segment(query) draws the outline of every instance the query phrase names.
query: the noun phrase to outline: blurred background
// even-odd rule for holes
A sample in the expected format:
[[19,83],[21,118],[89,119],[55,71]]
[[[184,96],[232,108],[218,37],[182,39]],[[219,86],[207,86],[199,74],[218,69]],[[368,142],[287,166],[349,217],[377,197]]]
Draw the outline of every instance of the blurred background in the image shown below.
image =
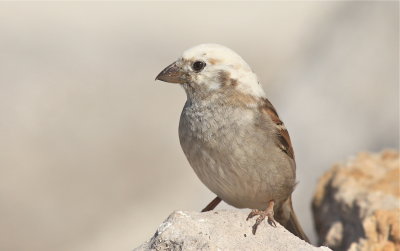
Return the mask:
[[[275,106],[290,132],[297,160],[298,185],[294,195],[294,206],[307,233],[315,240],[310,204],[318,177],[333,164],[363,151],[376,151],[399,147],[399,2],[282,2],[4,2],[0,4],[0,250],[98,250],[130,250],[151,237],[160,223],[174,210],[201,210],[214,196],[197,178],[186,160],[178,141],[178,122],[186,96],[180,86],[154,81],[155,76],[189,47],[206,42],[220,43],[231,48],[243,57],[257,74],[270,100]],[[222,204],[217,209],[230,207]]]

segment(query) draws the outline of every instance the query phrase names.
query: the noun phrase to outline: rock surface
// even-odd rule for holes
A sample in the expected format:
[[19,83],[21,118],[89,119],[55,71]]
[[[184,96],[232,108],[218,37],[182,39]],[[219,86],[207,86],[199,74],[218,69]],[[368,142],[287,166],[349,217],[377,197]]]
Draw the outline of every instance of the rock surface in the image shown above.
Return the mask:
[[314,247],[293,235],[284,228],[278,224],[275,228],[266,223],[262,223],[258,229],[256,235],[251,234],[251,228],[255,220],[246,221],[247,213],[238,210],[230,211],[222,210],[224,211],[214,211],[203,213],[177,211],[171,214],[165,222],[160,225],[155,234],[150,240],[134,250],[136,251],[153,250],[264,250],[268,251],[285,250],[298,250],[302,251],[315,250],[330,250],[329,248],[323,247],[318,248]]
[[320,244],[328,246],[335,250],[382,250],[389,251],[400,250],[400,191],[399,187],[400,177],[400,170],[399,153],[388,150],[378,154],[361,153],[356,157],[343,164],[337,164],[320,179],[313,202],[313,213]]

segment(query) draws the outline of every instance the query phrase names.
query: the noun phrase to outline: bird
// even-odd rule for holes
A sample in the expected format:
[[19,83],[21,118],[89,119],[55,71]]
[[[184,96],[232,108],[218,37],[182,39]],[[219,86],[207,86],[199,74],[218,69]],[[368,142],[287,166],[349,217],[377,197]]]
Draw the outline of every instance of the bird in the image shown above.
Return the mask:
[[182,149],[189,163],[198,177],[217,197],[201,211],[205,212],[213,209],[222,201],[237,208],[247,208],[252,209],[246,220],[258,216],[251,230],[254,235],[260,223],[266,218],[270,225],[276,226],[275,220],[295,235],[304,240],[310,242],[300,224],[293,209],[291,196],[296,184],[296,166],[294,153],[288,132],[284,124],[279,117],[274,107],[268,99],[256,75],[245,61],[234,51],[222,45],[210,43],[195,46],[184,51],[176,61],[169,65],[157,75],[156,80],[178,84],[182,87],[186,93],[187,99],[182,110],[179,123],[179,138]]

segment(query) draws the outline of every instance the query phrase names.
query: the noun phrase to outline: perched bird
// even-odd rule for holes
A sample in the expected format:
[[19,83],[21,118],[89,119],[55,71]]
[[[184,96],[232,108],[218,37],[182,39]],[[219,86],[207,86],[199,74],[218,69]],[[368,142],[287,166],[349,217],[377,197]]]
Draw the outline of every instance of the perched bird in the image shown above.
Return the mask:
[[255,74],[244,60],[237,54],[229,48],[215,44],[201,44],[185,51],[179,59],[167,67],[157,76],[156,80],[181,84],[187,95],[187,99],[180,117],[179,130],[179,137],[181,146],[190,164],[201,181],[217,196],[203,211],[212,210],[222,200],[235,207],[253,209],[246,220],[258,215],[252,231],[254,235],[259,224],[266,218],[271,225],[275,225],[275,219],[292,233],[309,242],[297,219],[292,206],[291,195],[296,184],[296,165],[289,135],[272,104],[268,100]]

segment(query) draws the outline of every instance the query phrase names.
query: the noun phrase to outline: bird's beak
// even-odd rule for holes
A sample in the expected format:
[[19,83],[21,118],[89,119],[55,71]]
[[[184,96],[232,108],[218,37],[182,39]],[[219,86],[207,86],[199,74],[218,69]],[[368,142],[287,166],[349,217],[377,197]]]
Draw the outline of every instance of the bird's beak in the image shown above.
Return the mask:
[[174,62],[168,66],[162,71],[159,73],[155,79],[156,80],[160,80],[165,82],[174,83],[178,83],[183,84],[185,75],[181,68],[177,65],[177,62]]

